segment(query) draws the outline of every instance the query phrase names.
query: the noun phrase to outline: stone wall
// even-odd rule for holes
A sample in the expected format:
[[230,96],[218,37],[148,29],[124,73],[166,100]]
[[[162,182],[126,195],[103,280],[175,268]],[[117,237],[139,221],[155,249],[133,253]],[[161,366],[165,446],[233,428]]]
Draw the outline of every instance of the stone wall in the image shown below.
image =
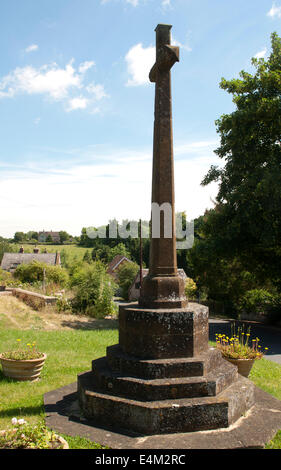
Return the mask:
[[52,305],[56,303],[57,299],[57,297],[46,296],[38,293],[25,290],[18,288],[14,288],[12,289],[11,289],[13,295],[21,300],[31,307],[36,310],[39,310],[43,308],[48,305]]

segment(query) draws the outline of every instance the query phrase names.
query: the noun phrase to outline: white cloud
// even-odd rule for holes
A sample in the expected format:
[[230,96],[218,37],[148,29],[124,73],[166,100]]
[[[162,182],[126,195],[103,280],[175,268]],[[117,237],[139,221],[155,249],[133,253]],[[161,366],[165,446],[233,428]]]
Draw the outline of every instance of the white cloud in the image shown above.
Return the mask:
[[86,61],[82,63],[81,63],[79,67],[79,71],[80,73],[84,73],[95,65],[95,62],[93,61]]
[[87,92],[93,96],[94,96],[95,100],[99,101],[100,99],[110,96],[105,92],[104,87],[104,86],[100,84],[96,84],[92,83],[86,87]]
[[81,96],[79,97],[73,98],[69,100],[68,104],[67,111],[71,111],[79,109],[86,109],[86,108],[88,105],[88,99]]
[[269,16],[273,18],[276,17],[281,18],[281,6],[276,6],[274,3],[269,11],[268,10],[267,16]]
[[264,58],[267,52],[267,48],[265,46],[265,48],[258,52],[254,57],[258,59],[263,58]]
[[36,125],[38,125],[40,123],[41,119],[42,118],[38,117],[34,119],[33,123]]
[[126,0],[126,2],[134,6],[135,7],[138,5],[139,1],[140,0]]
[[[47,229],[60,230],[64,229],[73,234],[79,235],[82,227],[102,225],[115,217],[120,221],[126,218],[135,220],[141,218],[148,221],[150,215],[152,162],[151,149],[108,149],[102,152],[93,147],[70,150],[66,161],[57,163],[53,169],[48,161],[44,165],[38,157],[36,163],[25,163],[20,167],[11,167],[7,162],[7,168],[2,162],[0,177],[0,207],[1,213],[0,236],[12,236],[18,230],[22,231]],[[219,158],[212,152],[217,145],[217,141],[204,141],[200,142],[184,142],[175,147],[175,165],[176,211],[186,211],[189,219],[202,215],[206,208],[213,207],[212,201],[217,193],[217,184],[213,183],[204,188],[200,184],[211,164],[220,164]],[[34,194],[40,194],[40,199],[34,198]],[[114,198],[108,197],[109,192],[114,194]]]
[[77,88],[81,88],[81,77],[76,73],[71,61],[65,68],[59,68],[57,64],[45,65],[37,69],[31,66],[21,67],[23,68],[18,67],[12,72],[1,80],[0,85],[0,96],[13,96],[18,93],[37,94],[45,94],[54,99],[61,99],[65,97],[71,87]]
[[127,86],[134,86],[143,85],[149,83],[149,72],[155,61],[155,47],[151,46],[146,48],[140,43],[131,48],[128,52],[125,57],[127,64],[127,69],[130,76],[129,80],[127,82]]
[[172,34],[171,37],[171,43],[172,45],[180,47],[182,49],[187,50],[185,51],[190,51],[192,50],[190,46],[186,43],[184,44],[176,40],[173,36]]
[[38,50],[38,46],[37,44],[33,44],[29,46],[25,49],[25,52],[30,53],[28,52],[32,52]]
[[[80,64],[76,70],[73,65],[74,61],[73,59],[64,67],[60,67],[55,63],[44,65],[38,68],[30,66],[18,67],[0,80],[0,98],[5,98],[12,97],[18,94],[25,94],[29,95],[40,94],[57,101],[67,101],[67,111],[78,109],[86,109],[88,105],[107,96],[102,84],[89,84],[85,83],[85,73],[94,66],[94,61],[87,61]],[[79,97],[73,95],[78,89],[80,92]]]
[[167,7],[171,7],[171,0],[162,0],[162,7],[167,8]]

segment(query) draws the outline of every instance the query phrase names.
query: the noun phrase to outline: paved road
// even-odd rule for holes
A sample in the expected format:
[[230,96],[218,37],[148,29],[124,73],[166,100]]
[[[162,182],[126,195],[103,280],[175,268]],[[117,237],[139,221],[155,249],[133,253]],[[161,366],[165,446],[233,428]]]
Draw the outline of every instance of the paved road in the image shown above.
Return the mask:
[[[260,344],[263,350],[265,346],[269,348],[265,358],[274,362],[281,364],[281,328],[276,328],[252,322],[244,322],[245,326],[245,331],[250,325],[250,339],[258,337],[260,340]],[[229,336],[231,335],[231,321],[209,318],[209,338],[211,341],[215,341],[215,334],[225,334]]]

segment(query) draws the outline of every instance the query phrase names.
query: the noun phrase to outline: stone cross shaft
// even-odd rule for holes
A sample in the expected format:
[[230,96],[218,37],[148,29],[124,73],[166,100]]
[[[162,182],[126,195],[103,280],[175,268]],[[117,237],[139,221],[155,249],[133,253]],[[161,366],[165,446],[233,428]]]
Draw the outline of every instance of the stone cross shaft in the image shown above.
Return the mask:
[[172,123],[171,80],[171,69],[174,64],[179,61],[179,48],[171,45],[171,25],[159,24],[156,28],[156,61],[149,74],[150,81],[155,83],[155,106],[152,183],[152,206],[156,203],[157,207],[168,209],[169,222],[171,230],[169,236],[165,234],[167,220],[163,210],[160,210],[160,236],[153,237],[153,225],[154,219],[152,215],[152,232],[150,250],[150,257],[149,274],[144,280],[143,290],[139,301],[140,305],[152,308],[180,308],[186,305],[183,282],[177,273],[175,218],[174,183],[174,169]]

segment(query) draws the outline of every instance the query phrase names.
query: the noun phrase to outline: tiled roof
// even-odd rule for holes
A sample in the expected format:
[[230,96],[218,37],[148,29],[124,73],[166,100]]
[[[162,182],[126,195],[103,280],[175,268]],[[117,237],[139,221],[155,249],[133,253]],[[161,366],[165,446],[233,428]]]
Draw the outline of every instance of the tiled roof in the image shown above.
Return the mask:
[[114,271],[122,261],[131,262],[133,262],[123,255],[116,255],[110,263],[109,263],[107,271],[109,273],[115,272]]
[[1,268],[7,271],[14,270],[18,265],[23,264],[29,264],[34,260],[51,265],[56,265],[56,259],[57,253],[4,253],[4,255],[1,264]]

